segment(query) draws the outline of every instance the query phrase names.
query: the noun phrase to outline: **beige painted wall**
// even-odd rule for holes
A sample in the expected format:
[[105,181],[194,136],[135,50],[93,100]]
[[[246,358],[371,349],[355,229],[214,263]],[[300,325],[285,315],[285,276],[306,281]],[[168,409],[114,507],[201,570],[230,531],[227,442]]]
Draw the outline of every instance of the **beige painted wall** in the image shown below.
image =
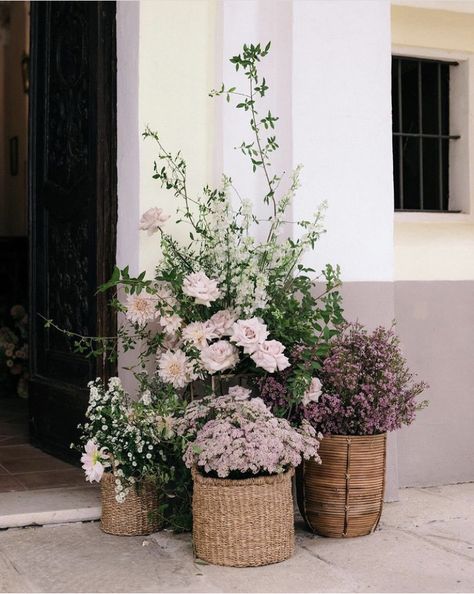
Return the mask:
[[[209,91],[216,86],[216,30],[217,4],[215,0],[162,0],[158,2],[146,0],[140,3],[139,90],[139,127],[142,132],[147,124],[158,133],[165,147],[174,154],[180,149],[188,165],[188,188],[190,195],[199,193],[205,185],[213,182],[213,161],[216,101],[208,97]],[[152,179],[154,160],[157,154],[154,143],[149,140],[140,144],[140,213],[153,206],[161,207],[175,218],[176,202],[171,192],[160,189],[160,183]],[[159,238],[142,233],[140,237],[139,268],[153,272],[159,246]],[[183,222],[175,231],[181,238],[187,238],[188,230]],[[174,225],[171,219],[167,225]]]
[[[421,214],[395,215],[395,280],[469,280],[474,278],[474,196],[471,188],[469,188],[469,215],[446,215],[442,213],[428,216]],[[392,6],[392,44],[396,47],[410,48],[418,55],[423,55],[424,51],[442,50],[447,57],[463,55],[466,60],[474,60],[474,14],[398,6]],[[459,131],[463,135],[469,135],[470,150],[468,167],[471,176],[474,169],[473,136],[474,114],[472,110],[474,103],[474,81],[472,73],[468,88],[464,91],[470,95],[464,99],[470,103],[469,124]]]
[[[24,93],[21,66],[22,53],[28,51],[28,12],[29,4],[25,2],[12,2],[10,10],[10,29],[7,42],[3,49],[3,78],[3,83],[0,87],[0,92],[3,85],[3,95],[0,100],[0,109],[3,109],[3,120],[4,124],[0,139],[3,147],[3,166],[0,170],[4,180],[0,184],[0,235],[7,236],[21,236],[27,234],[27,132],[28,96]],[[18,136],[18,175],[10,176],[9,149],[10,138]]]

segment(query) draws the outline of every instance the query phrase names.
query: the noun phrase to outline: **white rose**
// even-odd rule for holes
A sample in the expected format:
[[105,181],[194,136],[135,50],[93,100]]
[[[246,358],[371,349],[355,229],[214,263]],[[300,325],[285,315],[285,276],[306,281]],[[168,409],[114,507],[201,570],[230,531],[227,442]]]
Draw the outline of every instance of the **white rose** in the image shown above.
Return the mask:
[[192,273],[186,276],[183,281],[183,292],[184,294],[194,298],[196,303],[209,307],[211,303],[220,297],[220,292],[218,288],[217,280],[211,279],[203,272],[199,272],[195,273]]
[[239,360],[238,351],[235,346],[226,341],[221,340],[206,347],[201,351],[201,355],[200,357],[203,367],[212,374],[227,369],[233,368]]
[[288,367],[290,364],[287,357],[283,354],[284,346],[279,341],[273,340],[263,342],[251,356],[256,365],[264,369],[270,373],[273,373],[277,370],[282,370]]
[[239,320],[233,324],[233,331],[230,340],[243,347],[244,352],[250,354],[257,350],[258,346],[264,342],[268,336],[269,333],[266,326],[261,319],[255,317],[247,320]]
[[213,327],[215,332],[219,337],[224,336],[229,336],[232,332],[232,327],[237,317],[234,311],[229,309],[221,310],[216,313],[210,318],[209,322]]
[[303,406],[308,406],[312,402],[318,402],[320,397],[322,393],[322,384],[318,378],[314,377],[311,381],[310,385],[307,391],[303,394],[302,402]]
[[246,400],[250,398],[251,392],[250,390],[245,388],[241,386],[234,386],[229,388],[228,393],[234,400],[239,401]]
[[169,215],[165,214],[161,208],[154,207],[146,211],[142,216],[140,220],[140,230],[146,230],[148,233],[148,235],[152,235],[170,218]]

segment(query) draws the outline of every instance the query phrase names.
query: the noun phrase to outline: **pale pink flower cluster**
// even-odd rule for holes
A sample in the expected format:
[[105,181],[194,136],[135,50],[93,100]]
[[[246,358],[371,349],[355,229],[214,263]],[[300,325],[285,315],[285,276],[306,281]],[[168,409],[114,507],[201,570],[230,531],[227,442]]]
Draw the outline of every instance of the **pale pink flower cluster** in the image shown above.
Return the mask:
[[180,349],[173,352],[169,350],[160,355],[158,359],[158,376],[166,383],[170,383],[176,388],[183,388],[190,382],[196,379],[197,375],[194,371],[193,364],[190,358]]
[[228,309],[224,309],[226,310],[221,310],[210,317],[209,323],[218,337],[230,336],[232,332],[233,325],[237,319],[237,315],[234,310]]
[[284,346],[279,341],[273,340],[266,340],[269,333],[267,327],[261,319],[255,317],[247,320],[238,320],[233,325],[233,331],[230,340],[239,346],[243,347],[244,353],[250,354],[252,359],[257,365],[270,373],[287,368],[290,364],[288,359],[284,354]]
[[182,323],[181,317],[175,314],[167,316],[161,316],[160,320],[160,324],[163,328],[166,334],[170,336],[174,336],[179,329]]
[[234,386],[229,388],[228,393],[234,400],[238,401],[245,400],[249,399],[251,394],[251,390],[248,389],[241,386]]
[[239,362],[239,356],[238,349],[228,341],[220,340],[202,349],[200,356],[200,360],[203,367],[211,374],[233,368]]
[[281,371],[287,368],[290,364],[288,358],[283,354],[284,350],[284,346],[279,341],[273,340],[268,341],[264,341],[255,352],[251,356],[257,366],[262,368],[271,373],[273,373],[278,370]]
[[126,316],[130,322],[143,326],[155,320],[159,320],[166,334],[171,335],[175,334],[181,323],[181,318],[173,313],[173,309],[177,304],[176,298],[173,294],[170,283],[160,281],[151,287],[153,293],[143,291],[138,294],[131,294],[127,296],[126,312]]
[[211,303],[217,300],[221,294],[219,289],[217,280],[209,278],[203,271],[199,272],[191,273],[184,278],[183,283],[183,293],[188,296],[194,298],[196,304],[205,305],[206,307],[210,307]]
[[166,221],[170,218],[169,215],[165,214],[161,208],[154,207],[147,210],[142,216],[140,220],[140,230],[144,230],[148,232],[148,235],[151,235],[158,231]]
[[317,378],[313,377],[311,381],[310,385],[308,389],[304,394],[302,400],[302,405],[307,406],[311,403],[318,403],[319,399],[322,394],[322,385],[321,381]]
[[159,311],[157,310],[158,300],[156,296],[146,292],[142,292],[139,294],[134,294],[128,295],[127,302],[126,317],[133,323],[137,323],[140,325],[144,325],[151,321],[155,320],[159,315]]
[[186,435],[189,441],[183,459],[189,468],[196,466],[204,473],[224,478],[230,475],[234,478],[256,475],[277,474],[299,465],[303,459],[313,459],[320,463],[318,452],[320,436],[305,420],[297,431],[285,419],[277,418],[271,413],[260,398],[238,400],[231,395],[189,404],[183,418],[178,423],[178,432],[182,435]]
[[211,320],[205,322],[194,322],[187,325],[182,332],[182,337],[183,341],[199,349],[203,349],[209,345],[207,344],[218,337]]
[[239,320],[234,323],[232,329],[233,331],[230,340],[239,346],[243,347],[244,353],[250,354],[254,353],[267,338],[269,333],[266,326],[260,318],[253,317],[247,320]]

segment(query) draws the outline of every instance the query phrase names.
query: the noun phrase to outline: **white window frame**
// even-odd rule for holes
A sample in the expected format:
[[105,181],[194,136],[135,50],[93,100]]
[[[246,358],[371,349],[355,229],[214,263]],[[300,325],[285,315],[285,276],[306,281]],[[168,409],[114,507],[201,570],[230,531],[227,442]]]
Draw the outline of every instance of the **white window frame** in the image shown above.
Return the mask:
[[437,49],[407,46],[392,45],[392,55],[453,61],[459,62],[458,66],[451,68],[450,85],[450,135],[461,135],[461,138],[450,142],[449,162],[450,208],[461,211],[461,213],[394,212],[395,222],[434,223],[474,223],[474,91],[474,55],[470,53]]

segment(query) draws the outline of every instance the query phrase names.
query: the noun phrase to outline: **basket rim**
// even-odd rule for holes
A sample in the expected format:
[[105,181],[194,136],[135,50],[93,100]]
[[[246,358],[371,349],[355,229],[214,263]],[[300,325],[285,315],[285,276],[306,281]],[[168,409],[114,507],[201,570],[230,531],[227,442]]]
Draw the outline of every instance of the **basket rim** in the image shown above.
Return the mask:
[[345,434],[327,434],[323,435],[323,437],[321,441],[330,439],[339,440],[337,439],[343,440],[352,439],[356,440],[375,439],[383,439],[387,437],[387,432],[382,433],[372,434],[359,435]]
[[275,474],[267,476],[258,476],[241,479],[216,478],[203,476],[199,471],[195,465],[192,469],[192,473],[193,481],[209,486],[232,487],[254,485],[273,484],[285,481],[292,478],[296,470],[292,467],[283,473]]
[[[150,483],[155,484],[157,479],[156,475],[146,475],[139,479],[135,479],[135,484],[139,485],[141,484]],[[104,481],[110,481],[114,480],[119,477],[113,472],[111,471],[105,471],[102,476],[99,484]]]

